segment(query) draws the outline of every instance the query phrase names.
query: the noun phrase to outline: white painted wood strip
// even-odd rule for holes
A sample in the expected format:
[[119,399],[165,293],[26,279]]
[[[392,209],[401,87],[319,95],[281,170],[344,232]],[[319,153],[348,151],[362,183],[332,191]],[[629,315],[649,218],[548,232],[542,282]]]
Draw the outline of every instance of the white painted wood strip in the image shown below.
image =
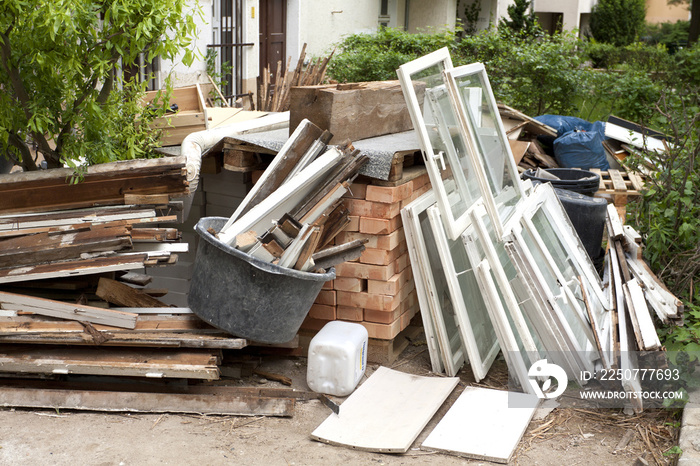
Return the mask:
[[231,216],[229,220],[221,230],[225,230],[238,219],[241,213],[255,196],[261,188],[276,171],[279,165],[283,163],[287,153],[295,142],[311,123],[308,119],[304,119],[297,127],[280,149],[260,178],[253,186]]
[[538,398],[532,395],[467,386],[460,396],[422,444],[421,449],[443,452],[459,456],[503,463],[508,463],[528,426],[539,402]]
[[269,196],[247,212],[226,228],[219,231],[219,240],[226,244],[233,244],[237,235],[252,230],[260,235],[269,229],[272,225],[272,220],[280,218],[309,194],[327,172],[334,168],[341,159],[343,154],[334,146],[318,158],[296,176],[286,182]]
[[623,376],[621,383],[623,389],[627,392],[636,394],[636,396],[630,396],[629,399],[635,413],[640,413],[643,409],[642,389],[640,379],[635,377],[630,378],[626,378],[625,374],[634,373],[634,369],[639,369],[636,358],[636,354],[630,347],[630,343],[634,338],[629,334],[627,314],[625,310],[623,287],[621,274],[617,254],[611,250],[607,252],[610,259],[611,284],[614,288],[615,300],[615,306],[613,312],[617,312],[618,316],[620,366]]
[[633,324],[638,325],[638,330],[642,340],[643,346],[640,350],[652,350],[659,349],[661,345],[657,334],[656,329],[650,314],[643,291],[636,278],[630,280],[623,285],[629,294],[632,306],[629,307],[630,313],[635,313],[631,316]]
[[413,442],[459,382],[459,378],[427,377],[417,376],[396,371],[380,366],[375,373],[347,398],[340,408],[340,414],[333,413],[310,435],[314,439],[326,443],[354,448],[366,451],[393,453],[406,453]]
[[605,125],[605,136],[621,142],[626,143],[638,148],[652,150],[661,153],[666,152],[666,144],[670,147],[674,145],[670,143],[666,143],[660,139],[648,136],[644,137],[641,133],[627,129],[621,126],[606,122]]
[[25,296],[7,292],[0,292],[0,301],[4,309],[20,311],[24,310],[38,314],[72,320],[83,321],[123,328],[133,329],[136,325],[137,314],[94,307],[67,303],[41,298]]
[[179,243],[166,243],[168,242],[156,243],[145,242],[143,243],[139,242],[133,244],[132,252],[145,253],[163,252],[176,253],[180,253],[184,254],[189,252],[189,243],[185,242]]
[[620,218],[616,208],[613,204],[607,204],[607,217],[609,229],[608,234],[610,238],[618,239],[623,237],[624,233],[623,224]]
[[117,271],[121,271],[143,269],[144,265],[142,253],[135,255],[138,259],[118,264],[104,266],[96,265],[85,266],[72,269],[68,267],[64,270],[47,272],[41,271],[41,266],[36,266],[20,267],[10,271],[6,276],[0,277],[0,283],[10,283],[24,281],[36,280],[93,274]]
[[[23,221],[21,215],[15,216],[6,216],[0,217],[0,231],[8,231],[21,229],[36,228],[59,227],[73,225],[83,223],[104,223],[112,221],[127,220],[139,220],[139,224],[145,221],[152,223],[158,221],[155,210],[140,210],[115,214],[97,215],[77,215],[74,217],[49,220],[35,220]],[[25,214],[35,216],[37,214]]]

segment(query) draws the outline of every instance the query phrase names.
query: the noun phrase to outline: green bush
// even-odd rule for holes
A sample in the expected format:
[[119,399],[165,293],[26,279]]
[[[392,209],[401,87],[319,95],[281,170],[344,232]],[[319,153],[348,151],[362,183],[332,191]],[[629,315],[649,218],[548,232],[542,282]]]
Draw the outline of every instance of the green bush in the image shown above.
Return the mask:
[[453,46],[455,42],[455,31],[450,31],[434,34],[423,33],[411,34],[394,28],[381,28],[376,34],[354,34],[347,37],[338,45],[335,53],[328,67],[328,74],[330,78],[339,82],[355,82],[393,80],[397,79],[396,70],[402,64],[446,46]]
[[629,68],[651,73],[665,71],[669,69],[671,64],[671,59],[665,46],[661,44],[653,45],[638,42],[622,47],[607,43],[601,43],[594,40],[583,43],[583,51],[590,61],[593,67],[609,69]]
[[673,55],[673,64],[670,68],[670,78],[673,82],[686,87],[700,87],[700,43],[696,43],[692,48],[682,49]]
[[539,115],[544,113],[575,114],[577,111],[576,100],[584,91],[581,84],[587,71],[581,68],[582,58],[577,51],[578,40],[571,34],[558,34],[524,41],[517,37],[504,36],[495,32],[486,32],[481,34],[463,39],[457,46],[454,61],[461,64],[477,61],[484,63],[495,93],[499,101],[533,115]]
[[643,29],[645,18],[645,0],[600,0],[592,10],[590,20],[590,31],[596,41],[620,46],[629,45],[638,39]]
[[646,42],[652,44],[663,44],[672,54],[686,46],[688,41],[690,21],[679,20],[674,23],[669,22],[651,25],[652,24],[646,24],[642,39]]

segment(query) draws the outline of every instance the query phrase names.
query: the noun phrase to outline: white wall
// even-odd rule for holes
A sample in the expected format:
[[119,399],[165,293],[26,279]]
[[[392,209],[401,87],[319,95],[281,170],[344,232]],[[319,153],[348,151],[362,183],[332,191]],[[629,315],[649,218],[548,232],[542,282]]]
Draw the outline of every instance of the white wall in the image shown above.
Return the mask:
[[[307,55],[316,56],[325,55],[331,51],[333,43],[340,41],[344,36],[359,33],[371,33],[377,31],[379,12],[379,0],[288,0],[287,41],[288,46],[287,55],[290,56],[292,50],[296,50],[296,54],[291,56],[294,63],[304,43],[308,43],[306,51]],[[294,21],[298,25],[294,31]]]
[[428,1],[412,0],[409,4],[408,32],[412,33],[421,31],[425,32],[443,30],[447,28],[454,28],[456,19],[457,5],[457,0],[438,0]]
[[[206,71],[206,65],[204,59],[206,52],[207,45],[211,43],[212,33],[212,29],[209,21],[211,17],[212,5],[212,0],[199,0],[204,15],[194,15],[195,20],[197,27],[197,33],[193,46],[199,51],[200,57],[189,67],[185,66],[181,61],[182,55],[174,60],[161,60],[160,83],[163,83],[166,77],[171,74],[175,86],[184,86],[193,84],[199,82],[207,82]],[[192,6],[190,11],[194,11],[194,7],[195,1],[191,1]]]
[[563,30],[569,30],[578,29],[580,26],[580,13],[590,13],[590,9],[592,4],[591,0],[534,0],[533,5],[536,12],[541,13],[563,13]]

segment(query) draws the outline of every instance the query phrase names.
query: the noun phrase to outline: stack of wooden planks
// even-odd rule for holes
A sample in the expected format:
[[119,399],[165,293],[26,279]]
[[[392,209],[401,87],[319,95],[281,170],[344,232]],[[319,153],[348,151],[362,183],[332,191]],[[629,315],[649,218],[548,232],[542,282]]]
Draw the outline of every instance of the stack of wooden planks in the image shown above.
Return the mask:
[[188,252],[187,243],[180,243],[181,233],[173,224],[182,218],[184,196],[188,195],[184,157],[168,157],[160,159],[124,161],[91,167],[76,181],[72,170],[60,169],[0,176],[0,195],[3,199],[0,209],[0,372],[28,374],[85,374],[188,378],[210,380],[218,378],[217,364],[222,349],[243,347],[248,343],[210,327],[185,308],[171,308],[156,298],[168,292],[145,287],[153,278],[139,273],[145,268],[175,264],[179,254]]

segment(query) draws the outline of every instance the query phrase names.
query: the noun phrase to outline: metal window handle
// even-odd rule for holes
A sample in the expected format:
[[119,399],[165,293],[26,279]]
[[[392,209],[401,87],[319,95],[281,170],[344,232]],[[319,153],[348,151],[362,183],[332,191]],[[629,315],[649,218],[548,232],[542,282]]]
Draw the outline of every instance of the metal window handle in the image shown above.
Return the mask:
[[444,159],[444,153],[443,151],[439,151],[439,152],[433,155],[433,159],[437,161],[438,159],[439,161],[443,171],[446,170],[446,167]]

